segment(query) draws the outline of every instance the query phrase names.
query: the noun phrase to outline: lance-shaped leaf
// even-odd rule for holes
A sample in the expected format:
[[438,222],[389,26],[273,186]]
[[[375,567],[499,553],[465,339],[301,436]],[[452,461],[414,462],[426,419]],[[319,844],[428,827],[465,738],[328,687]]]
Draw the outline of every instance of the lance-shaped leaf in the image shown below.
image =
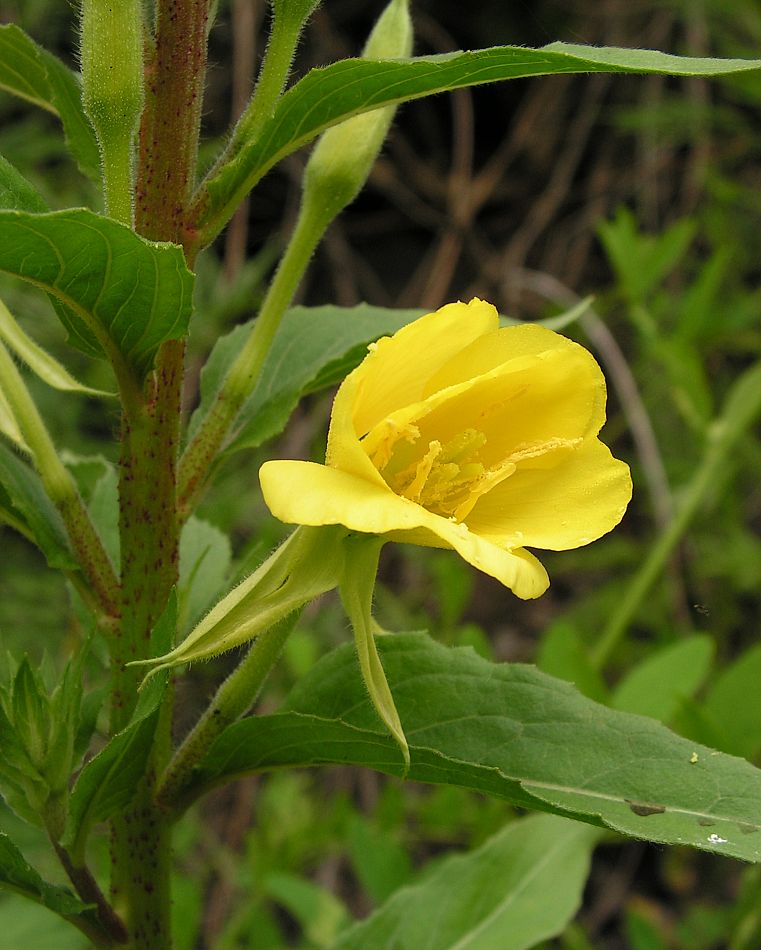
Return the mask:
[[[143,777],[152,750],[157,721],[168,678],[160,673],[142,691],[131,720],[127,727],[113,737],[98,754],[87,763],[80,773],[71,794],[66,841],[74,858],[82,856],[89,830],[97,822],[105,821],[128,806],[133,799],[135,788]],[[158,652],[166,649],[172,641],[177,623],[177,594],[173,590],[169,601],[152,632],[151,639],[152,647]]]
[[333,945],[333,950],[363,950],[370,947],[392,947],[396,950],[453,950],[457,948],[476,950],[526,950],[560,933],[577,912],[589,868],[591,851],[600,833],[590,827],[552,815],[537,815],[514,821],[471,853],[450,857],[428,873],[421,882],[400,889],[368,919],[347,930]]
[[78,564],[71,553],[65,529],[60,516],[47,495],[36,472],[17,457],[12,451],[0,443],[0,522],[7,523],[16,528],[36,543],[45,556],[49,566],[66,570],[78,569]]
[[68,146],[83,173],[98,181],[100,166],[99,153],[94,133],[82,107],[79,77],[52,54],[37,44],[15,24],[0,26],[0,87],[60,117]]
[[29,449],[24,439],[12,408],[2,388],[2,383],[0,380],[0,432],[24,452],[28,453]]
[[53,357],[28,336],[21,328],[2,300],[0,300],[0,337],[17,356],[26,363],[33,372],[48,385],[55,389],[96,396],[107,396],[111,394],[85,386],[77,380]]
[[0,833],[0,887],[6,888],[31,899],[69,920],[75,916],[87,913],[86,905],[67,889],[53,885],[43,880],[37,871],[30,866],[18,849],[7,835]]
[[0,209],[6,209],[42,213],[48,210],[46,203],[34,187],[13,165],[0,155]]
[[328,128],[352,116],[377,108],[459,88],[529,76],[598,72],[621,73],[653,73],[684,76],[717,76],[761,68],[761,60],[716,59],[680,57],[655,51],[592,47],[557,43],[538,49],[509,46],[394,61],[347,59],[310,72],[284,95],[260,134],[245,143],[230,160],[217,167],[202,186],[197,199],[198,222],[203,243],[209,243],[224,226],[243,197],[274,164]]
[[[377,645],[411,753],[409,779],[461,786],[509,800],[519,806],[577,817],[633,836],[664,843],[688,845],[750,861],[761,861],[761,772],[746,762],[683,739],[652,719],[607,708],[584,697],[570,685],[526,665],[489,663],[467,648],[447,649],[421,634],[379,637]],[[246,719],[227,728],[213,745],[190,785],[188,799],[235,776],[280,767],[351,763],[398,775],[403,771],[395,741],[382,728],[362,682],[353,648],[346,644],[318,663],[293,691],[283,713]]]
[[182,251],[178,246],[147,241],[119,223],[83,209],[36,215],[13,211],[0,211],[0,269],[23,279],[49,292],[62,306],[57,309],[74,345],[93,355],[108,354],[118,373],[121,367],[140,377],[150,368],[155,352],[164,341],[182,337],[187,331],[191,308],[193,277],[186,266]]

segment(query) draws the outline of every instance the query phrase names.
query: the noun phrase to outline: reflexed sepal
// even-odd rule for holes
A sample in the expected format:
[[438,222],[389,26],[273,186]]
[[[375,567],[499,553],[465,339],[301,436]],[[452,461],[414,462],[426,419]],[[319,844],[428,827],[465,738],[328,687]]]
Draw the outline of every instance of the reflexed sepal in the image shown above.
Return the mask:
[[405,763],[405,775],[410,768],[410,755],[407,741],[376,646],[374,637],[378,627],[372,616],[372,600],[380,552],[386,539],[376,536],[355,534],[343,541],[346,553],[340,587],[341,599],[352,624],[361,672],[375,710],[399,746]]

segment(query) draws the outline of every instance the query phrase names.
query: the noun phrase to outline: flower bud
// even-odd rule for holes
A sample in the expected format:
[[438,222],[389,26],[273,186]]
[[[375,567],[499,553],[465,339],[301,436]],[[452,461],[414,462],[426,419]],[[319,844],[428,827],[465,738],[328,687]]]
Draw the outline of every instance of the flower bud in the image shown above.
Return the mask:
[[[310,203],[328,222],[356,197],[367,179],[384,141],[397,106],[391,105],[352,117],[326,131],[315,146],[305,170],[304,181],[304,201]],[[412,48],[412,29],[407,0],[391,0],[374,27],[363,51],[363,57],[370,59],[408,58]]]
[[83,105],[96,133],[101,152],[109,204],[109,183],[115,175],[123,182],[124,170],[131,169],[133,143],[143,109],[143,48],[141,0],[82,0],[81,35],[80,53],[83,89]]

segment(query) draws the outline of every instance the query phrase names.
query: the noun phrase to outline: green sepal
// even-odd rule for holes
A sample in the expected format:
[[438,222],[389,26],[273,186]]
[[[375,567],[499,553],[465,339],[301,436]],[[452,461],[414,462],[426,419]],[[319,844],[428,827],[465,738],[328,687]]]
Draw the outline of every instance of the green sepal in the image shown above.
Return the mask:
[[376,711],[397,743],[404,759],[404,776],[409,771],[410,765],[409,747],[375,643],[375,633],[379,629],[372,616],[372,601],[381,548],[385,542],[385,538],[369,535],[351,535],[344,542],[345,551],[344,568],[339,587],[342,603],[352,624],[361,672],[371,700]]
[[346,534],[346,528],[331,525],[318,527],[301,526],[249,577],[227,594],[203,619],[176,649],[150,660],[138,661],[128,665],[152,665],[151,674],[165,668],[214,656],[252,640],[316,597],[338,586],[343,565],[344,549],[341,542]]

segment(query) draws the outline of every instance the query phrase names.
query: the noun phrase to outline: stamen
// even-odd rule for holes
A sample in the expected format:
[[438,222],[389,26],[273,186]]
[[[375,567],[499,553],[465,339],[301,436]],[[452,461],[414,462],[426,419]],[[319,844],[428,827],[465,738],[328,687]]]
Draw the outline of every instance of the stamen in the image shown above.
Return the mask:
[[397,482],[402,484],[406,481],[411,469],[414,469],[412,480],[407,486],[399,489],[399,493],[413,501],[418,501],[429,477],[431,470],[442,450],[441,444],[437,441],[432,441],[426,454],[423,459],[397,476]]
[[400,424],[391,418],[387,418],[377,425],[366,435],[362,441],[364,449],[377,469],[381,471],[387,466],[399,441],[404,441],[414,444],[420,434],[419,429],[413,424]]
[[485,433],[472,428],[464,430],[445,443],[435,440],[430,441],[424,455],[398,471],[394,471],[404,457],[394,454],[400,442],[404,441],[414,446],[421,434],[414,424],[400,424],[392,419],[386,419],[374,428],[363,441],[364,448],[393,491],[434,513],[461,523],[484,494],[516,471],[515,459],[530,457],[543,451],[539,446],[522,446],[509,458],[488,469],[478,458],[487,441]]

